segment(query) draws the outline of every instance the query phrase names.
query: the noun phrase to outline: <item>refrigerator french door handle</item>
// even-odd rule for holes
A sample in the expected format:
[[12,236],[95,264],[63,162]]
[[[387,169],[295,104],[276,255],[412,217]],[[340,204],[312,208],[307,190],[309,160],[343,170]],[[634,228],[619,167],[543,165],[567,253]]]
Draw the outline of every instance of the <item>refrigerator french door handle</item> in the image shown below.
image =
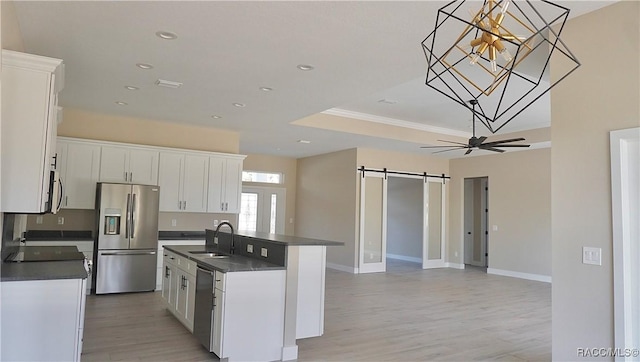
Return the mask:
[[131,216],[131,233],[130,237],[133,238],[135,237],[135,223],[136,203],[136,194],[134,193],[132,197]]
[[107,256],[112,256],[131,255],[154,255],[158,252],[154,251],[124,251],[122,252],[101,252],[100,255]]
[[126,211],[125,234],[125,238],[129,238],[130,237],[129,232],[131,225],[130,226],[131,218],[131,195],[129,192],[127,195]]

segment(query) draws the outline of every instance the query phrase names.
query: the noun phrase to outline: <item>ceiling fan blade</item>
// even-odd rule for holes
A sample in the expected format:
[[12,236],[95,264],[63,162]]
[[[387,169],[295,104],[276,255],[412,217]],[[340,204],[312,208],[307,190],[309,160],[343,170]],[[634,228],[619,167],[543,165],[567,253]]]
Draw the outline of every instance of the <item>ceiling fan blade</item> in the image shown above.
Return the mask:
[[446,150],[436,151],[437,152],[432,152],[432,154],[434,154],[446,152],[458,150],[465,148],[463,147],[458,147],[454,148],[451,148]]
[[502,153],[506,151],[502,150],[501,150],[497,148],[489,147],[481,147],[481,149],[488,150],[490,151]]
[[516,142],[519,141],[523,141],[526,139],[522,138],[516,138],[512,139],[498,140],[496,141],[488,142],[483,145],[487,145],[494,146],[497,144],[506,143]]
[[[523,145],[503,145],[500,144],[496,145],[491,145],[491,147],[530,147],[530,145],[529,144]],[[483,147],[486,145],[482,145]]]
[[449,148],[453,147],[464,148],[468,146],[466,145],[456,146],[448,145],[445,145],[441,146],[421,146],[420,148],[426,149],[435,148]]
[[465,153],[465,155],[467,155],[471,153],[473,149],[471,148],[469,148]]
[[457,142],[453,141],[441,140],[437,140],[440,142],[445,142],[459,145],[467,147],[468,145],[469,144]]
[[482,136],[478,138],[479,143],[480,143],[484,142],[487,138],[486,136]]

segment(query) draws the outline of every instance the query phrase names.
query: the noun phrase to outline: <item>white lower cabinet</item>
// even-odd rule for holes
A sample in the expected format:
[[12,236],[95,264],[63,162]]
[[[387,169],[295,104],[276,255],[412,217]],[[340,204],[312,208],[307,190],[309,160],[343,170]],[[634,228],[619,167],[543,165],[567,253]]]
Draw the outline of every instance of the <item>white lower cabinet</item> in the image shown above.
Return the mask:
[[164,261],[164,265],[162,297],[166,304],[167,308],[189,331],[193,332],[194,309],[195,303],[196,263],[188,259],[169,251],[164,250],[163,255]]
[[227,359],[231,361],[268,361],[281,360],[283,351],[285,283],[285,270],[266,270],[222,273],[216,272],[215,299],[213,331],[213,351],[221,359]]
[[1,359],[5,361],[80,361],[81,357],[86,296],[84,292],[86,279],[55,279],[49,280],[8,281],[0,283],[2,294],[1,323],[1,332],[2,337],[0,341]]
[[181,239],[177,240],[158,240],[158,249],[157,270],[156,291],[162,290],[164,294],[165,275],[165,270],[163,269],[165,249],[164,248],[165,245],[205,245],[205,239]]

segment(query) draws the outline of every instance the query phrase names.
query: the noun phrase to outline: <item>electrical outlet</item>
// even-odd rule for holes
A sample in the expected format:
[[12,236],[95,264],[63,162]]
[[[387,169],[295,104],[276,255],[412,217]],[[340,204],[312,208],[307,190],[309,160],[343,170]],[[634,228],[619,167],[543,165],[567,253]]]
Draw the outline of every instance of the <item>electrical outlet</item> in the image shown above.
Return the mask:
[[216,236],[214,239],[214,244],[218,244],[218,239]]
[[38,215],[36,218],[36,224],[42,224],[43,222],[43,217],[42,215]]
[[249,253],[253,253],[253,245],[251,244],[247,244],[247,252]]
[[268,249],[266,248],[261,248],[261,256],[266,258],[268,255]]
[[492,230],[495,231],[493,232],[498,231],[498,226],[497,225],[493,225],[492,228]]
[[177,225],[177,221],[176,219],[172,219],[171,221],[171,225],[174,227],[178,226]]
[[62,216],[58,217],[57,222],[59,225],[63,225],[64,223],[64,217],[60,217]]
[[456,257],[458,257],[458,253],[456,250],[454,253],[455,258]]
[[214,228],[218,226],[219,222],[217,219],[214,219],[213,224]]

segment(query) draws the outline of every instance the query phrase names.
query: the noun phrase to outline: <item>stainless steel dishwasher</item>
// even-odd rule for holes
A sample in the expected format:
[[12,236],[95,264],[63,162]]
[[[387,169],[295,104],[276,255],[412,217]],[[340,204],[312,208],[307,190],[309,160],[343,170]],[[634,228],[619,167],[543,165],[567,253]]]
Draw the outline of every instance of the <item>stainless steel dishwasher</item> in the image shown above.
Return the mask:
[[209,352],[213,352],[213,331],[216,302],[215,289],[215,272],[197,267],[196,285],[193,334]]

